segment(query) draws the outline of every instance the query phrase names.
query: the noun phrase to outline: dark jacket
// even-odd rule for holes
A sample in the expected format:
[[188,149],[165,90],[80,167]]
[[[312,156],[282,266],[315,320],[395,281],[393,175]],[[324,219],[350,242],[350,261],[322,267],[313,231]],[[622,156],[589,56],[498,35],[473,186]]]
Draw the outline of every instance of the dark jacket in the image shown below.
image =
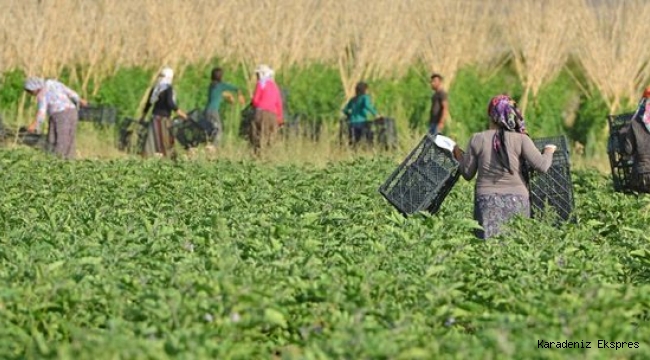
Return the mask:
[[[158,99],[154,105],[153,103],[153,109],[152,114],[163,117],[168,118],[170,117],[172,112],[178,110],[178,106],[176,100],[176,96],[172,85],[159,94]],[[144,114],[147,114],[150,109],[151,109],[152,105],[149,101],[153,92],[154,88],[152,88],[149,93],[147,104],[145,106],[144,110]]]

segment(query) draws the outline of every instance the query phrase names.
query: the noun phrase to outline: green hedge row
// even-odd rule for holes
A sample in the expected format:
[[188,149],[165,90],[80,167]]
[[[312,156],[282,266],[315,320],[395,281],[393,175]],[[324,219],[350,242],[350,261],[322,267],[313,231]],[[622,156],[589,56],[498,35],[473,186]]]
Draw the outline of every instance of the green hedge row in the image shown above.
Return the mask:
[[[604,132],[608,110],[602,98],[598,94],[586,96],[566,70],[542,88],[536,99],[530,100],[526,116],[530,132],[536,136],[552,136],[565,133],[573,142],[585,143],[588,154],[598,147],[603,148]],[[451,111],[453,123],[448,128],[449,134],[464,142],[472,132],[483,130],[486,125],[486,106],[490,97],[499,93],[506,92],[518,99],[522,96],[523,89],[511,65],[508,64],[497,71],[486,72],[472,66],[460,69],[449,89]],[[325,121],[334,124],[341,116],[340,110],[346,99],[339,78],[338,69],[319,64],[314,64],[277,72],[277,80],[281,87],[288,91],[288,113],[301,114],[311,121]],[[384,79],[369,81],[371,93],[380,112],[396,119],[400,133],[410,130],[425,132],[431,92],[426,72],[414,67],[399,79]],[[139,116],[138,104],[151,85],[150,80],[157,69],[121,68],[114,75],[103,80],[95,96],[89,96],[89,100],[94,103],[111,104],[119,108],[119,117]],[[202,66],[188,66],[175,80],[181,107],[186,110],[203,107],[206,100],[210,69],[216,65],[221,65],[217,60]],[[20,71],[11,71],[2,76],[0,90],[0,109],[8,119],[16,112],[22,92],[22,82],[25,75]],[[246,77],[242,67],[223,65],[226,70],[225,80],[246,89]],[[235,131],[239,120],[239,107],[226,105],[223,109],[226,128]],[[74,88],[79,89],[78,84],[70,80],[69,71],[65,71],[60,78]],[[96,84],[90,84],[88,91],[92,93]],[[33,102],[27,102],[27,106],[33,106]]]

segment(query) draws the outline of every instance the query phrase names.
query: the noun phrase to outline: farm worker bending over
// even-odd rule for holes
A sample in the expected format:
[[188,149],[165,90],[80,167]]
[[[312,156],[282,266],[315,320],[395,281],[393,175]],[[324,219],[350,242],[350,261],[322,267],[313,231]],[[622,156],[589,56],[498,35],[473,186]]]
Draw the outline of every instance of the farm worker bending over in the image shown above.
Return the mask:
[[36,120],[28,127],[28,131],[33,133],[40,129],[48,114],[49,114],[48,128],[48,144],[49,150],[66,159],[73,159],[75,156],[75,150],[76,131],[78,120],[78,112],[76,104],[83,106],[87,105],[86,100],[82,99],[78,94],[57,80],[49,79],[45,80],[37,77],[31,77],[25,80],[24,87],[25,91],[31,95],[35,96],[37,100],[37,111]]
[[172,125],[171,116],[172,111],[176,111],[180,117],[186,120],[187,116],[183,111],[178,108],[176,94],[172,86],[174,73],[171,68],[167,67],[160,72],[155,85],[150,91],[148,99],[143,111],[141,122],[144,122],[147,114],[153,106],[152,119],[148,125],[148,134],[142,156],[148,156],[155,154],[160,156],[176,155],[172,152],[174,140],[171,128]]
[[529,194],[523,178],[520,159],[524,158],[533,169],[545,173],[552,164],[552,155],[555,150],[555,145],[547,145],[542,155],[532,141],[525,133],[524,119],[511,98],[506,95],[498,95],[491,99],[488,108],[490,123],[489,130],[474,134],[469,141],[468,151],[464,153],[456,146],[453,151],[455,157],[460,163],[459,171],[468,182],[478,173],[475,189],[474,218],[484,229],[476,233],[480,239],[486,239],[499,233],[501,225],[512,217],[519,214],[530,218]]
[[445,122],[449,114],[448,95],[443,86],[443,78],[440,74],[434,73],[431,77],[431,87],[434,92],[431,99],[430,121],[429,128],[429,133],[433,135],[440,133],[444,127]]
[[256,109],[250,130],[250,140],[256,154],[263,144],[270,145],[278,128],[283,125],[283,108],[281,94],[278,86],[274,80],[274,72],[268,65],[261,65],[255,70],[257,82],[251,104]]
[[647,100],[650,98],[650,85],[645,90],[630,124],[623,129],[623,133],[625,137],[624,146],[624,151],[629,155],[634,155],[633,174],[633,186],[637,191],[650,193],[650,101]]
[[368,86],[365,82],[359,82],[355,88],[355,96],[348,102],[343,111],[347,118],[349,123],[349,133],[350,141],[355,145],[364,137],[370,142],[372,134],[371,134],[367,118],[368,113],[372,114],[374,117],[378,117],[378,113],[373,105],[369,95],[367,94]]
[[214,127],[214,132],[211,134],[213,146],[217,146],[220,142],[222,135],[223,127],[219,112],[224,93],[229,92],[237,92],[240,104],[244,104],[245,100],[241,92],[236,86],[223,82],[223,69],[218,67],[212,70],[211,75],[211,82],[208,89],[208,102],[205,109],[205,115],[207,120],[211,122]]

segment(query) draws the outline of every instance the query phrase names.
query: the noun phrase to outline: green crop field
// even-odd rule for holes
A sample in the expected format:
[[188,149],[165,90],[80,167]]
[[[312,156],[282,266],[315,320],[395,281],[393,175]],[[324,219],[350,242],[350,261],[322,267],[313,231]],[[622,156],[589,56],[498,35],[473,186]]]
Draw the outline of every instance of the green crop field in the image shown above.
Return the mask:
[[[577,223],[554,228],[549,220],[515,219],[507,234],[483,243],[472,236],[472,183],[460,180],[437,215],[416,215],[405,220],[376,191],[397,164],[388,158],[360,159],[321,167],[268,165],[253,162],[128,160],[62,162],[28,150],[0,151],[0,359],[19,359],[503,359],[574,358],[601,359],[648,358],[650,331],[646,316],[650,304],[648,234],[650,199],[612,193],[610,179],[594,171],[573,173]],[[590,349],[539,349],[539,344],[568,341],[590,343]]]
[[[650,197],[613,193],[607,150],[607,116],[635,111],[644,88],[650,84],[650,48],[643,42],[650,30],[650,2],[643,0],[480,0],[372,0],[295,0],[246,1],[238,0],[93,0],[28,1],[0,0],[0,170],[0,359],[620,359],[650,359]],[[429,81],[432,71],[444,74],[451,112],[443,132],[465,149],[471,134],[487,128],[486,107],[492,96],[506,92],[519,102],[532,138],[566,136],[571,157],[576,222],[555,227],[551,213],[540,220],[516,218],[502,235],[484,242],[473,237],[473,183],[460,179],[437,213],[403,217],[378,193],[378,188],[427,131],[431,92]],[[224,80],[241,89],[248,103],[255,85],[254,67],[268,63],[286,96],[285,123],[321,129],[316,141],[308,136],[285,138],[257,159],[238,133],[243,105],[224,102],[220,110],[223,121],[223,143],[211,151],[202,144],[174,160],[142,158],[117,146],[117,135],[139,116],[160,68],[171,65],[181,110],[204,109],[212,67],[224,67]],[[65,162],[19,144],[16,132],[34,120],[37,102],[22,89],[27,75],[59,79],[93,104],[116,108],[116,123],[104,128],[85,121],[77,126],[76,161]],[[340,113],[358,81],[366,81],[379,113],[394,120],[399,144],[393,152],[353,151],[338,145]]]

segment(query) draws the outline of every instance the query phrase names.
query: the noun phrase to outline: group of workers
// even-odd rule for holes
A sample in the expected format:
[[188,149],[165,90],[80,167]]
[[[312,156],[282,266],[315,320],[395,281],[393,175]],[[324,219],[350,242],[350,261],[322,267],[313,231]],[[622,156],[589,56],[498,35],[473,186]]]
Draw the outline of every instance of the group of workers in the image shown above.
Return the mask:
[[[549,143],[541,153],[535,146],[526,131],[524,119],[513,99],[507,95],[497,95],[490,100],[487,110],[489,129],[472,135],[465,153],[456,145],[451,153],[460,164],[460,172],[468,182],[477,176],[475,188],[474,217],[482,228],[477,234],[478,238],[486,239],[498,234],[503,223],[516,215],[530,216],[529,196],[522,168],[523,159],[535,170],[545,173],[550,167],[555,146]],[[75,151],[75,135],[78,118],[76,104],[84,106],[88,103],[76,93],[58,81],[38,78],[28,78],[25,82],[25,91],[36,97],[38,103],[36,120],[29,126],[29,131],[34,131],[41,126],[49,114],[48,142],[55,153],[65,158],[73,158]],[[152,117],[148,124],[148,135],[143,155],[158,154],[166,157],[172,152],[171,115],[175,111],[182,119],[187,119],[187,114],[178,107],[175,92],[172,85],[174,74],[172,69],[166,67],[160,73],[155,85],[151,89],[142,116],[143,121],[148,112],[152,110]],[[255,71],[257,81],[251,104],[255,111],[250,128],[249,139],[255,151],[271,143],[277,130],[283,123],[283,108],[280,90],[274,80],[274,71],[266,65],[260,65]],[[625,151],[635,155],[635,170],[641,180],[650,185],[650,95],[649,86],[644,93],[636,113],[626,132]],[[343,113],[348,117],[351,140],[356,143],[366,137],[367,115],[380,116],[368,94],[368,84],[361,82],[356,85],[355,96],[344,106]],[[240,104],[244,104],[244,98],[236,86],[223,82],[223,69],[217,68],[212,70],[205,115],[214,125],[213,143],[218,144],[223,127],[219,115],[220,104],[225,92],[238,92]],[[431,102],[429,133],[433,135],[440,134],[449,112],[447,94],[442,85],[443,77],[439,74],[432,74],[430,84],[434,92]]]
[[[28,127],[28,131],[33,132],[40,130],[47,117],[48,121],[48,145],[55,154],[67,159],[74,158],[76,150],[75,142],[78,117],[77,106],[86,106],[88,102],[75,92],[57,80],[31,77],[25,80],[25,91],[36,97],[38,110],[36,120]],[[174,112],[182,119],[187,120],[188,116],[178,105],[176,92],[173,86],[174,70],[166,66],[159,74],[154,85],[149,92],[140,121],[147,126],[147,134],[140,154],[144,156],[175,156],[172,128],[172,116]],[[248,140],[257,154],[263,146],[272,144],[279,128],[284,124],[282,94],[274,79],[274,71],[267,65],[260,65],[255,70],[257,81],[250,104],[254,110],[253,117],[248,130]],[[241,91],[238,87],[223,81],[224,69],[217,67],[211,71],[206,104],[202,115],[212,124],[208,138],[211,146],[218,146],[221,141],[224,126],[219,115],[220,106],[225,96],[237,93],[240,104],[244,105],[245,101]],[[376,118],[380,117],[368,93],[368,84],[360,81],[356,86],[354,95],[342,110],[349,124],[349,137],[353,146],[364,140],[370,140],[369,116]],[[429,132],[435,135],[441,131],[448,113],[447,95],[442,86],[442,76],[434,73],[431,77],[431,86],[434,91],[431,106]],[[152,117],[146,121],[149,111]]]
[[[187,114],[178,107],[175,90],[172,85],[174,74],[172,68],[166,67],[160,72],[157,82],[151,90],[140,121],[144,122],[150,109],[152,113],[147,139],[143,151],[144,157],[153,154],[160,156],[175,156],[171,114],[175,111],[182,119],[187,120]],[[253,96],[251,100],[251,105],[255,110],[249,131],[249,139],[254,150],[257,154],[263,145],[269,145],[273,140],[278,128],[283,125],[283,104],[280,90],[274,79],[274,72],[268,65],[261,65],[255,69],[257,81]],[[245,101],[239,88],[223,81],[224,72],[222,68],[214,68],[211,73],[211,80],[208,90],[208,100],[204,112],[204,116],[212,125],[212,132],[209,137],[213,146],[218,145],[222,137],[223,125],[219,114],[220,106],[225,94],[237,92],[240,104],[244,105]]]
[[[87,101],[74,91],[57,80],[30,77],[25,80],[24,88],[27,93],[36,97],[37,107],[37,118],[28,128],[29,132],[39,132],[47,117],[48,121],[48,146],[50,151],[65,159],[74,159],[76,151],[76,132],[78,120],[78,106],[87,106]],[[176,92],[173,86],[174,70],[166,66],[159,74],[154,85],[149,92],[140,121],[148,126],[147,135],[141,156],[176,157],[173,149],[174,137],[172,133],[172,113],[176,113],[180,118],[187,120],[188,116],[178,105]],[[249,141],[257,154],[261,147],[271,143],[278,128],[283,125],[283,104],[280,90],[274,79],[274,72],[268,65],[259,65],[255,71],[257,82],[250,104],[255,110],[249,131]],[[211,73],[211,79],[208,89],[207,104],[204,110],[204,116],[213,124],[213,132],[209,136],[213,145],[219,145],[223,128],[219,113],[220,106],[225,94],[236,92],[242,105],[245,100],[239,88],[223,81],[223,68],[214,68]],[[151,117],[149,121],[145,120],[151,110]]]

